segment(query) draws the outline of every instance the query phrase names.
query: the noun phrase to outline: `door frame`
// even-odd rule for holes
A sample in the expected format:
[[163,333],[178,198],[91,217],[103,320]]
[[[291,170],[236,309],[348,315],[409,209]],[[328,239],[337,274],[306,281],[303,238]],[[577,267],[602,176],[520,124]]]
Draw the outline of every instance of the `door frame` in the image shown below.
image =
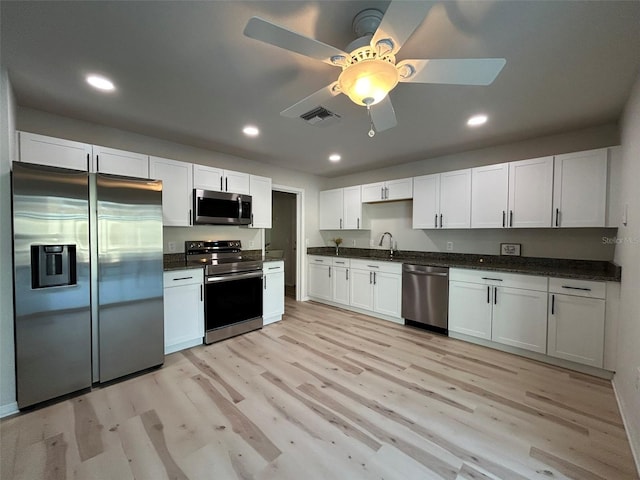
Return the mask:
[[[296,196],[296,286],[296,301],[300,301],[303,297],[303,292],[306,292],[306,285],[304,272],[304,268],[306,255],[306,250],[304,240],[305,236],[305,211],[304,207],[305,203],[304,198],[305,193],[304,189],[284,185],[274,184],[272,187],[272,191],[295,194]],[[264,237],[263,239],[263,250],[264,248]]]

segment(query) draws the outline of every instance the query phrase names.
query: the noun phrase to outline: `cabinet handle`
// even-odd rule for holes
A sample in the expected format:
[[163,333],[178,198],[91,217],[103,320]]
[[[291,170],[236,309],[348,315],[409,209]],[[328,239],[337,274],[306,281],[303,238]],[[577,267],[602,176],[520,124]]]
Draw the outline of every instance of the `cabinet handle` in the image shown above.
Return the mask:
[[434,216],[434,228],[437,228],[438,227],[438,223],[437,218],[438,220],[438,215],[437,212]]
[[272,270],[280,268],[281,267],[268,267],[269,270]]
[[223,191],[223,178],[221,175],[220,180],[220,191]]
[[372,278],[373,272],[370,271],[370,284],[371,284],[373,283]]
[[490,288],[492,287],[488,286],[487,287],[487,303],[490,303]]
[[512,227],[513,225],[513,212],[511,209],[509,212],[509,227]]
[[387,187],[385,187],[385,199],[388,199],[389,197],[389,188]]
[[360,218],[357,218],[357,229],[361,228],[360,227]]
[[203,286],[201,283],[200,287],[201,299],[201,303],[203,300]]
[[555,212],[556,214],[555,222],[555,226],[558,227],[559,225],[559,210],[557,207]]
[[100,172],[99,165],[99,155],[96,155],[96,171],[99,172]]
[[189,209],[188,217],[188,221],[189,225],[192,225],[192,211],[193,210]]
[[505,221],[506,217],[506,213],[503,209],[502,214],[502,226],[503,228],[506,227]]
[[504,280],[499,278],[485,277],[480,277],[484,280],[501,281],[502,281]]
[[91,154],[87,153],[87,172],[91,171],[90,170],[90,155]]
[[345,270],[346,274],[346,279],[348,282],[349,278],[349,269],[347,269]]
[[494,305],[498,304],[497,303],[497,287],[494,287]]
[[190,276],[188,277],[184,277],[174,278],[173,281],[177,281],[184,280],[192,279],[194,277]]
[[343,261],[336,261],[335,263],[338,264],[343,265],[346,263]]
[[377,272],[373,272],[373,284],[376,285],[377,281]]
[[562,288],[574,290],[585,291],[591,291],[591,288],[577,287],[575,287],[563,285]]
[[367,265],[367,267],[373,268],[377,268],[376,269],[380,267],[376,265]]
[[330,266],[328,270],[329,276],[330,279],[331,277],[331,268]]
[[443,214],[440,214],[440,228],[444,227],[443,226]]
[[315,262],[324,263],[324,260],[320,259],[314,259]]
[[554,315],[555,313],[555,295],[552,295],[551,311],[551,315]]
[[383,201],[384,197],[384,187],[381,187],[381,198]]
[[252,212],[251,217],[251,226],[254,226],[254,215]]
[[340,219],[340,229],[344,228],[343,227],[343,221],[341,217]]
[[265,276],[267,275],[263,276],[264,282],[264,290],[267,290],[267,276]]
[[228,179],[229,178],[225,177],[225,191],[228,191]]

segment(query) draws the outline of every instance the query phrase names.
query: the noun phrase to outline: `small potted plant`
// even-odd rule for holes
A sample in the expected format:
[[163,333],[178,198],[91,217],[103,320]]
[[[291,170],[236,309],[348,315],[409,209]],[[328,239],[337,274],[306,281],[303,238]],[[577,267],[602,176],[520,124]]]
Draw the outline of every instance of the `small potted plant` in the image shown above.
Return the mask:
[[337,238],[333,238],[332,240],[335,244],[335,249],[336,255],[339,255],[339,246],[342,244],[343,240],[342,238],[338,237]]

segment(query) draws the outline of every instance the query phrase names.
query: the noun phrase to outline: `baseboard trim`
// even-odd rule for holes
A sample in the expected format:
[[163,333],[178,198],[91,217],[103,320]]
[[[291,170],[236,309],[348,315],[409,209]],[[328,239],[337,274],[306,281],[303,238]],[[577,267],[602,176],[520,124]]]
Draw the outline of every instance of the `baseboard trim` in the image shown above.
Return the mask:
[[17,402],[13,402],[5,405],[0,405],[0,418],[2,418],[15,414],[19,412]]
[[627,419],[625,414],[626,410],[624,407],[624,403],[618,393],[616,386],[616,376],[612,380],[612,384],[615,396],[625,429],[627,435],[627,439],[633,456],[638,474],[640,477],[640,446],[634,444],[631,439],[630,433],[630,423]]

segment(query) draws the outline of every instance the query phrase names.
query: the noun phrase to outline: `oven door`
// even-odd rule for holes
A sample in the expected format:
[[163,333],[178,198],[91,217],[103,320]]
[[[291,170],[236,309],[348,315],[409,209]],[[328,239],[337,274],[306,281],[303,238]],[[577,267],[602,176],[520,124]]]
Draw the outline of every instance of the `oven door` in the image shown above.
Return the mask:
[[205,280],[205,325],[207,332],[232,326],[239,323],[259,319],[254,324],[260,324],[255,328],[260,328],[262,324],[263,292],[262,271],[254,271],[256,272],[227,274],[216,276],[208,276]]
[[193,200],[194,198],[194,224],[229,224],[248,225],[251,223],[252,206],[252,197],[249,195],[245,195],[223,192],[217,192],[198,189],[194,189]]

